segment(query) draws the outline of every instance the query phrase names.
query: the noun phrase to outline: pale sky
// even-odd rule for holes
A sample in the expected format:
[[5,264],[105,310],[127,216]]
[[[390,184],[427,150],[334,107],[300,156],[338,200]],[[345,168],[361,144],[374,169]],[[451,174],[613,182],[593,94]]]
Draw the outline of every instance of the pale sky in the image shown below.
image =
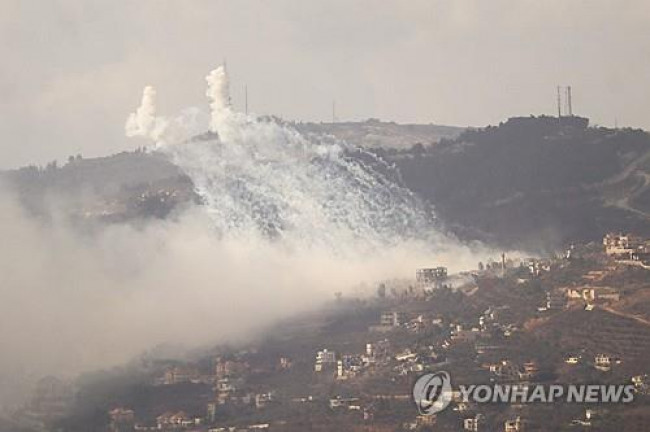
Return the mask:
[[207,108],[204,76],[225,58],[229,66],[234,105],[242,108],[244,84],[248,86],[250,111],[298,120],[331,121],[331,101],[335,99],[340,120],[361,120],[371,117],[394,121],[479,126],[497,123],[512,115],[555,114],[555,85],[572,85],[574,112],[603,125],[624,125],[650,129],[650,3],[646,0],[476,0],[371,0],[132,0],[0,0],[0,169],[64,159],[71,154],[106,155],[144,144],[124,137],[124,121],[139,103],[143,86],[152,85],[157,89],[160,114],[173,114],[186,105]]

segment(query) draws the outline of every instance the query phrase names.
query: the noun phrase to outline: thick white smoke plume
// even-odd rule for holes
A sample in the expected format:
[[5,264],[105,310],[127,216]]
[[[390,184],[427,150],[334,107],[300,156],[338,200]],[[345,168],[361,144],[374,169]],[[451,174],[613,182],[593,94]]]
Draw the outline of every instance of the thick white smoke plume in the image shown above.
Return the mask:
[[[253,240],[274,240],[278,246],[295,252],[316,250],[360,256],[369,252],[380,253],[386,248],[402,246],[408,242],[419,243],[419,247],[440,253],[451,244],[458,246],[434,229],[430,212],[407,190],[399,185],[393,168],[374,156],[330,137],[303,136],[293,129],[273,121],[266,121],[231,110],[228,79],[224,67],[218,67],[206,77],[211,110],[209,132],[198,136],[176,132],[174,137],[162,136],[158,142],[160,150],[169,155],[172,161],[190,176],[212,219],[214,228],[221,237]],[[183,119],[175,119],[177,125],[183,125]]]
[[206,91],[206,95],[210,101],[210,106],[212,115],[211,118],[210,131],[216,131],[221,120],[221,117],[225,110],[230,110],[230,98],[228,77],[226,73],[225,66],[220,66],[209,73],[206,77],[208,87]]
[[143,136],[148,137],[154,140],[158,140],[163,133],[166,125],[164,121],[156,117],[156,92],[153,87],[148,86],[144,88],[140,107],[128,117],[125,128],[126,135],[130,137],[137,136]]

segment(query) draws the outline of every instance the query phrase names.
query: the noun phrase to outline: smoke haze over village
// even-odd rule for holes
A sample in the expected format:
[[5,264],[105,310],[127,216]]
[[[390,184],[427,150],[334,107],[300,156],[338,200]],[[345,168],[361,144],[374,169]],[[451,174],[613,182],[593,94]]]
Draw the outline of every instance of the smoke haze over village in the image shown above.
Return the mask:
[[[76,195],[45,196],[46,208],[37,217],[26,208],[14,191],[2,189],[3,219],[1,236],[8,246],[0,260],[3,275],[0,337],[9,354],[2,357],[4,397],[15,399],[35,374],[73,374],[127,362],[150,349],[165,345],[193,348],[214,343],[246,340],[278,319],[321,306],[337,292],[347,294],[365,283],[372,287],[378,281],[410,277],[415,264],[424,265],[432,259],[455,270],[465,269],[487,256],[488,248],[476,243],[473,249],[441,231],[424,204],[390,177],[389,167],[378,159],[365,163],[345,156],[344,151],[356,151],[345,143],[304,137],[293,130],[234,111],[230,105],[227,74],[221,66],[206,76],[210,112],[203,115],[203,124],[197,123],[195,111],[183,111],[179,117],[157,117],[156,92],[150,85],[144,88],[140,107],[126,119],[125,134],[150,138],[157,148],[191,178],[203,205],[191,205],[166,220],[147,221],[144,225],[84,223],[82,229],[66,208],[66,200],[89,199]],[[20,320],[25,313],[36,319]]]

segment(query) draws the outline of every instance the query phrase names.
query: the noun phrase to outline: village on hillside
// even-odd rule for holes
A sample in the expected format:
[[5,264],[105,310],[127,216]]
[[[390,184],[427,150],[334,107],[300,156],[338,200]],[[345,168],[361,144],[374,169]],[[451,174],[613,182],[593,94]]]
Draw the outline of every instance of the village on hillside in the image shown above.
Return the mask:
[[[445,267],[417,268],[411,281],[387,281],[376,286],[368,297],[337,296],[326,309],[281,323],[257,342],[241,346],[220,346],[189,361],[145,356],[136,364],[73,383],[49,376],[40,381],[29,404],[18,413],[17,424],[41,427],[92,420],[112,432],[141,431],[184,431],[189,432],[343,430],[374,431],[402,430],[439,431],[533,431],[552,426],[559,430],[618,430],[622,426],[645,424],[650,418],[650,409],[645,401],[649,390],[650,313],[650,240],[629,235],[607,234],[601,243],[573,244],[554,256],[530,258],[510,257],[505,253],[470,272],[449,275]],[[450,407],[437,415],[418,415],[410,392],[415,379],[428,371],[448,370],[453,385],[485,383],[622,383],[635,385],[635,403],[623,405],[573,404],[471,404],[455,398]]]

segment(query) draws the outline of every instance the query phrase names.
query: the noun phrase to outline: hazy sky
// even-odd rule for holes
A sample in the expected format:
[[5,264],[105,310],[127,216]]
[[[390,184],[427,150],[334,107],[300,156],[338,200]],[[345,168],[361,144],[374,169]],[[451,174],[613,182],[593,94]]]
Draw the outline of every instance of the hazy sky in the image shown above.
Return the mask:
[[0,0],[0,168],[65,159],[69,154],[104,155],[143,144],[124,137],[124,119],[138,104],[143,86],[152,85],[158,90],[160,114],[171,114],[185,106],[206,106],[204,76],[226,57],[231,77],[234,105],[243,106],[243,85],[248,84],[250,111],[303,120],[330,121],[332,99],[336,99],[338,117],[345,121],[373,117],[397,121],[480,126],[498,122],[512,115],[554,113],[556,84],[573,85],[574,111],[608,126],[617,118],[620,125],[650,128],[650,3],[646,0],[533,0],[424,1],[406,0],[256,0],[166,1]]

